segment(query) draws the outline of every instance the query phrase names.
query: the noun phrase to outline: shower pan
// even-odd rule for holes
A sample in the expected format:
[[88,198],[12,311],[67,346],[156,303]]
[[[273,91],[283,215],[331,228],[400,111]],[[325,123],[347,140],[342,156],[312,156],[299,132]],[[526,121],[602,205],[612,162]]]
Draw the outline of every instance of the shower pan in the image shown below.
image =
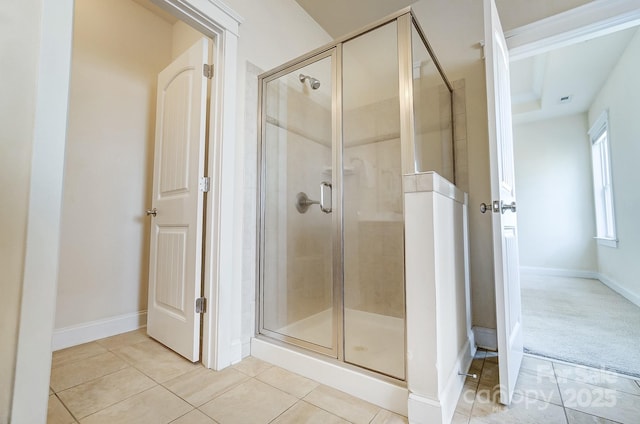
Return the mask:
[[314,352],[400,382],[406,379],[406,338],[405,301],[403,175],[426,171],[435,171],[450,181],[454,179],[451,97],[452,90],[410,9],[405,9],[364,29],[259,76],[260,104],[259,132],[258,295],[257,332],[262,336]]

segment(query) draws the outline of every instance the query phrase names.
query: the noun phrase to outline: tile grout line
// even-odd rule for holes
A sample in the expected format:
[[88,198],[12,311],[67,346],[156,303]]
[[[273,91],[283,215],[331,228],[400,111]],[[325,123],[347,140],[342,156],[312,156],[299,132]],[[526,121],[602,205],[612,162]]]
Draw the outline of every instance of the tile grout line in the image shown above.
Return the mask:
[[57,393],[52,394],[55,396],[62,405],[68,412],[77,424],[79,421],[78,417],[77,419],[76,417],[63,401],[61,400],[57,394]]
[[[316,404],[305,399],[314,391],[320,387],[325,385],[321,384],[315,388],[302,398],[299,399],[299,401],[303,401],[321,410],[346,421],[351,422],[347,418],[339,415],[333,412],[329,411],[322,407]],[[372,419],[384,408],[371,404],[379,409],[378,410]],[[346,394],[346,395],[351,396],[347,393],[341,391],[337,389],[334,389]],[[359,398],[355,398],[358,400],[364,402],[369,403]],[[330,388],[330,386],[324,386]]]
[[[129,399],[146,391],[154,388],[156,386],[152,386],[152,387],[131,395],[120,400],[107,405],[98,410],[91,413],[80,418],[76,418],[75,414],[72,414],[78,423],[81,419],[84,419],[101,411]],[[64,402],[63,402],[61,398],[60,400],[67,409],[71,412],[70,410]]]
[[476,401],[477,394],[480,387],[480,382],[484,371],[484,367],[486,359],[486,349],[485,351],[485,355],[482,359],[482,363],[480,367],[480,370],[478,374],[478,379],[475,390],[474,397],[472,404],[470,409],[468,422],[470,422],[473,415],[474,410]]
[[385,409],[381,408],[380,408],[369,421],[369,424],[373,423],[373,422],[376,418],[381,412],[381,411]]
[[[246,378],[235,383],[225,389],[210,399],[198,406],[192,404],[181,396],[162,383],[156,383],[161,386],[174,395],[184,401],[195,409],[201,410],[199,408],[215,399],[245,383],[251,380],[251,377],[245,375]],[[173,379],[182,377],[188,373],[186,373],[175,377],[165,382],[172,381]],[[204,414],[209,417],[207,414],[202,411],[199,411]],[[206,371],[210,369],[205,368]],[[210,371],[217,372],[212,370]]]
[[116,402],[99,410],[92,413],[82,418],[83,419],[85,419],[89,417],[97,414],[115,405],[119,404],[128,400],[135,396],[139,395],[148,391],[152,390],[158,386],[160,384],[156,384],[156,385],[144,390],[126,398]]
[[272,423],[276,420],[281,416],[285,414],[285,413],[293,408],[297,405],[300,400],[301,399],[297,399],[294,403],[279,414],[267,423]]
[[556,365],[552,360],[551,362],[552,368],[554,375],[555,380],[556,382],[556,386],[558,390],[562,407],[566,422],[569,423],[568,413],[567,412],[564,400],[563,393],[560,387],[560,382],[558,376],[556,372]]
[[[569,421],[568,416],[567,409],[579,412],[589,416],[604,419],[617,424],[623,424],[614,420],[610,420],[610,419],[582,411],[569,407],[565,406],[564,401],[563,395],[559,385],[560,383],[557,377],[556,378],[557,384],[561,399],[563,410],[568,424]],[[590,385],[595,387],[599,387],[601,386],[594,385],[576,380],[571,379],[567,377],[562,377],[568,380],[581,384],[585,384]],[[552,362],[553,369],[555,375],[555,367],[556,363]],[[616,392],[620,392],[618,390],[610,389]],[[559,365],[565,365],[564,363]]]
[[[94,381],[106,376],[114,374],[125,369],[130,368],[134,369],[141,373],[144,376],[152,381],[154,385],[148,388],[104,407],[97,411],[95,411],[81,419],[84,419],[101,411],[131,398],[154,388],[162,384],[156,380],[115,352],[109,349],[106,351],[111,353],[126,364],[128,366],[121,369],[87,381],[61,391],[61,392],[73,388],[89,382]],[[118,347],[121,348],[127,347],[138,343],[134,343],[132,344],[128,344]],[[61,403],[68,409],[65,403],[60,399]],[[83,359],[84,360],[90,359],[92,357],[88,357]],[[80,420],[76,418],[76,421],[79,422]],[[75,418],[75,415],[71,415]],[[54,392],[56,394],[58,393]]]
[[170,424],[173,423],[181,418],[182,418],[187,415],[191,413],[195,410],[197,410],[202,413],[206,416],[208,417],[209,416],[205,414],[201,411],[199,411],[195,406],[193,409],[178,417],[177,417],[166,424]]
[[[105,349],[105,351],[90,355],[89,356],[63,363],[64,364],[53,365],[53,356],[52,358],[52,362],[51,369],[59,368],[63,366],[69,365],[87,360],[111,352],[107,349]],[[52,352],[52,356],[54,353],[56,352]],[[96,343],[94,342],[89,342],[92,343]]]
[[130,364],[125,362],[126,366],[126,367],[116,370],[112,372],[109,372],[103,375],[93,378],[63,389],[58,391],[54,390],[51,388],[55,394],[59,393],[75,388],[84,384],[92,382],[104,377],[106,377],[115,374],[128,368],[133,368]]

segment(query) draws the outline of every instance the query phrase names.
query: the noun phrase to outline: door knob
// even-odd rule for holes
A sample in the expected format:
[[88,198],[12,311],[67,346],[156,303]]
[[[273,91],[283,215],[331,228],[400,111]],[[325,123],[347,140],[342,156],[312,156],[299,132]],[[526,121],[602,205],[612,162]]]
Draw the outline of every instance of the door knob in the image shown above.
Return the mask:
[[501,200],[500,204],[501,208],[501,213],[504,214],[506,210],[510,210],[510,211],[515,213],[516,211],[516,203],[515,201],[511,201],[513,202],[509,204],[504,204]]
[[480,208],[481,213],[486,213],[487,211],[492,212],[498,212],[499,210],[499,206],[500,202],[496,201],[494,201],[489,205],[488,206],[485,202],[481,203]]
[[512,203],[508,204],[504,204],[503,200],[499,201],[496,200],[492,202],[491,206],[483,202],[480,206],[480,210],[483,214],[489,211],[495,212],[499,212],[503,214],[508,210],[512,212],[516,212],[516,202],[512,200]]
[[151,215],[155,217],[157,214],[157,209],[155,208],[151,209],[147,209],[146,211],[146,215],[148,216]]

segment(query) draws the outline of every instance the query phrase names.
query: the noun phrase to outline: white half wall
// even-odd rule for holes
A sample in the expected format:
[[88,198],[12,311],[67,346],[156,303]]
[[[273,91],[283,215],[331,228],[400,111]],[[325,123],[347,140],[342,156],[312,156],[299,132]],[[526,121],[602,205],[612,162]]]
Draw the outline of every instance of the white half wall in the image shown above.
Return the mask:
[[594,240],[595,232],[590,146],[587,134],[588,128],[585,113],[557,118],[514,125],[514,152],[518,205],[518,218],[520,265],[526,267],[568,269],[584,271],[597,271],[596,244]]
[[638,171],[638,158],[640,158],[640,121],[639,117],[640,105],[640,32],[638,30],[591,106],[588,113],[590,126],[604,110],[609,110],[609,133],[614,201],[618,243],[618,248],[598,245],[598,266],[603,282],[615,282],[618,288],[612,288],[631,300],[640,298],[640,246],[640,225],[638,221],[638,210],[640,210],[640,175]]
[[434,172],[404,175],[405,240],[407,355],[407,381],[409,392],[408,408],[410,423],[442,424],[451,422],[465,379],[464,373],[469,369],[475,347],[471,345],[473,337],[468,326],[467,315],[468,307],[466,257],[465,208],[466,196],[457,188]]

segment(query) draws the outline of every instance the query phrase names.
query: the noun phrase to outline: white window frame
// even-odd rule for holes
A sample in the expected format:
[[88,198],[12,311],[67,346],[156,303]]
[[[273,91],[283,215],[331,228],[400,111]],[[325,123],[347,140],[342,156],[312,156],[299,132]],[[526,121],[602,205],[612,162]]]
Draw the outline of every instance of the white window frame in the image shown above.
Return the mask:
[[596,223],[596,239],[599,245],[611,247],[617,247],[618,242],[617,238],[611,165],[609,120],[607,109],[600,114],[588,132],[591,146],[592,167],[594,198],[594,204]]

